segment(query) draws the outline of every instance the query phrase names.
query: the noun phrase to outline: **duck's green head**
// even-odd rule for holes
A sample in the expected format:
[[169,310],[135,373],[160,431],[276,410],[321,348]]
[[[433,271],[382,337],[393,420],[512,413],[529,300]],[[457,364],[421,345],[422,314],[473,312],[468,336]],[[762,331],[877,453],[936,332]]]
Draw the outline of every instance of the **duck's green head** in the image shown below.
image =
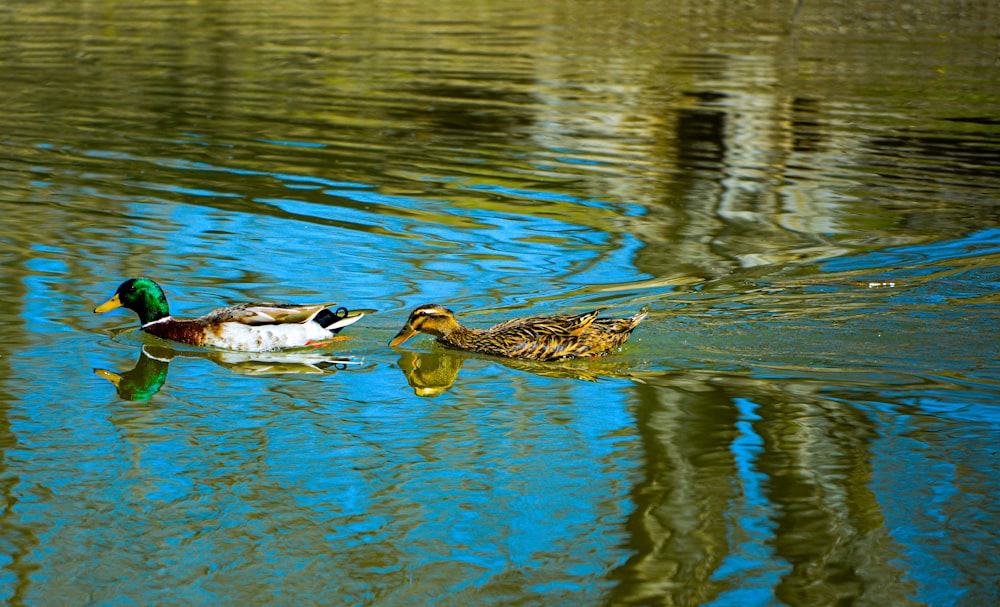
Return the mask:
[[142,326],[170,315],[169,309],[165,294],[156,282],[148,278],[134,278],[126,281],[121,284],[114,295],[106,302],[95,308],[94,313],[103,313],[121,307],[130,309],[137,313]]

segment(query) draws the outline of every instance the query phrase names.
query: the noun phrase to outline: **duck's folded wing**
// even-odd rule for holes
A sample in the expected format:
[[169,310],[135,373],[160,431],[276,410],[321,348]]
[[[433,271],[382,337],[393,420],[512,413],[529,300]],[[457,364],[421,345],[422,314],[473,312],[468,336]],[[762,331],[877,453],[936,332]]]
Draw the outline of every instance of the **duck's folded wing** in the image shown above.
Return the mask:
[[249,303],[218,310],[211,315],[213,322],[236,322],[252,326],[274,324],[299,324],[309,322],[323,309],[336,304],[330,303],[301,305],[289,304],[261,303]]
[[598,316],[601,310],[599,309],[582,314],[519,318],[513,319],[499,324],[490,329],[490,332],[501,333],[513,332],[532,337],[549,336],[567,337],[580,335],[590,327]]

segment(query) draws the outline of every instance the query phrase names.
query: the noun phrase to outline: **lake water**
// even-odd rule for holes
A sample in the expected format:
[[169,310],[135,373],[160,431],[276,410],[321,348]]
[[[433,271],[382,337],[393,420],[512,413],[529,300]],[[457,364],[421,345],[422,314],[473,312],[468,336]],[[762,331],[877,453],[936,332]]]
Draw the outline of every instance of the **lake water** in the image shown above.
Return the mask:
[[[13,0],[0,9],[0,595],[7,605],[375,605],[980,606],[1000,603],[1000,374],[997,342],[1000,278],[1000,11],[995,2],[585,1],[186,2]],[[258,360],[166,344],[140,334],[133,313],[92,314],[125,277],[157,278],[179,317],[246,300],[331,301],[370,313],[330,347]],[[446,303],[468,324],[482,327],[514,316],[605,308],[605,314],[651,313],[621,351],[603,359],[534,365],[444,350],[425,335],[388,348],[413,306]]]

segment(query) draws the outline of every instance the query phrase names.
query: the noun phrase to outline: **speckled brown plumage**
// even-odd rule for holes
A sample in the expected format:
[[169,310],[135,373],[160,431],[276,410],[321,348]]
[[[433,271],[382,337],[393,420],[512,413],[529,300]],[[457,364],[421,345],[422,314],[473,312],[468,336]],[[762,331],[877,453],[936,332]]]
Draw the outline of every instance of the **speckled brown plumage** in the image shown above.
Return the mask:
[[484,354],[529,360],[548,361],[579,357],[599,357],[614,351],[628,339],[632,331],[648,314],[644,311],[625,319],[610,319],[598,318],[601,309],[574,315],[540,316],[511,319],[487,329],[466,327],[459,323],[451,310],[436,304],[426,304],[418,307],[412,312],[403,328],[390,342],[390,346],[397,346],[419,332],[435,336],[442,345]]

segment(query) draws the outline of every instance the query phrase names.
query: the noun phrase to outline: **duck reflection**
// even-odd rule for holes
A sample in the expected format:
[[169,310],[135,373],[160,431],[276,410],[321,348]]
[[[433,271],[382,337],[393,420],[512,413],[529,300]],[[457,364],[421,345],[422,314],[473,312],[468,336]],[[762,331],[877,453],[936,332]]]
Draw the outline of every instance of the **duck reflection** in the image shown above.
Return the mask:
[[147,351],[147,347],[140,348],[140,355],[135,365],[131,370],[120,373],[98,367],[93,370],[95,374],[111,382],[115,387],[120,398],[124,400],[139,401],[147,401],[160,390],[166,380],[169,364],[169,359],[159,357]]
[[177,357],[183,357],[207,359],[235,373],[249,376],[284,374],[326,374],[344,370],[362,363],[350,358],[329,356],[321,352],[284,351],[254,353],[249,352],[209,351],[183,351],[161,346],[146,345],[141,346],[137,362],[131,370],[119,373],[108,369],[94,368],[94,374],[107,380],[114,385],[121,399],[136,401],[146,401],[156,394],[165,383],[170,362]]
[[465,359],[460,355],[451,352],[433,353],[420,353],[409,351],[403,351],[399,359],[398,364],[408,383],[413,389],[416,396],[429,397],[438,397],[453,386]]
[[408,383],[418,397],[437,397],[452,388],[466,359],[470,358],[493,361],[509,368],[547,377],[581,380],[595,382],[603,378],[623,378],[642,381],[631,373],[631,366],[626,363],[595,363],[591,361],[538,362],[513,359],[480,356],[443,348],[437,348],[431,353],[422,353],[411,351],[401,352],[398,364]]

